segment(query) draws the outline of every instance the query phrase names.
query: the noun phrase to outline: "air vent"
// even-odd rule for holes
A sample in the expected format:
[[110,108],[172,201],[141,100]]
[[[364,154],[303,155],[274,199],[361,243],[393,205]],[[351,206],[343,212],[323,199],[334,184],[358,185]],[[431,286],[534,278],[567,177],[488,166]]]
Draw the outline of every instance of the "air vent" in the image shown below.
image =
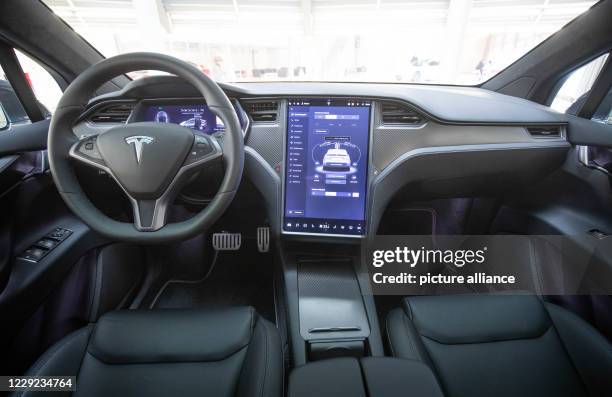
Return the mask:
[[278,101],[258,101],[256,102],[250,102],[246,103],[245,109],[249,115],[252,121],[256,123],[261,122],[273,122],[277,120],[278,114]]
[[396,125],[418,125],[422,124],[424,120],[422,116],[413,110],[400,104],[389,102],[383,102],[381,111],[383,124]]
[[126,123],[130,115],[134,108],[134,103],[124,103],[120,104],[111,105],[103,107],[97,111],[89,117],[89,121],[96,123]]
[[561,126],[537,126],[535,127],[526,127],[529,134],[536,138],[557,138],[561,136]]

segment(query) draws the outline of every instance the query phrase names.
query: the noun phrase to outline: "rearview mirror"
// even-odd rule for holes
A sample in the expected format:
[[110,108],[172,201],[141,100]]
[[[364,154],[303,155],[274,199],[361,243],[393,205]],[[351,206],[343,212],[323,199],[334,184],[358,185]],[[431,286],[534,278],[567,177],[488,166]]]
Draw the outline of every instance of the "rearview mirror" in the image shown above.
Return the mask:
[[0,131],[7,130],[10,126],[10,122],[6,113],[1,103],[0,104]]

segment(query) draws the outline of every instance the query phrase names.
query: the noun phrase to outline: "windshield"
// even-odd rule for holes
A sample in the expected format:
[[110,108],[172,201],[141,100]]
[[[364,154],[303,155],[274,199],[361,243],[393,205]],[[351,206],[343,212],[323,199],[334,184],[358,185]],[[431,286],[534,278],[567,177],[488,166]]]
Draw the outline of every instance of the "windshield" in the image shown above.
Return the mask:
[[[153,51],[175,56],[190,62],[218,81],[328,81],[430,83],[471,85],[483,82],[503,69],[593,5],[595,1],[565,0],[271,0],[43,0],[46,4],[106,57],[134,51]],[[144,71],[130,75],[135,78],[152,73]]]

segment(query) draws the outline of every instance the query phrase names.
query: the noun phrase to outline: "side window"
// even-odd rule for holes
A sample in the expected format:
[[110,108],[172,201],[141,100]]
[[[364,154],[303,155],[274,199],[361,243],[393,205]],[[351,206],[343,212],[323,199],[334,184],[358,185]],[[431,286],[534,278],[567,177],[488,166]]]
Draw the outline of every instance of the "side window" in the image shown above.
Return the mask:
[[550,108],[563,113],[576,114],[586,99],[588,94],[604,65],[609,54],[604,54],[575,70],[571,72],[555,96]]
[[42,106],[43,113],[46,117],[53,113],[62,95],[62,91],[58,84],[48,71],[41,66],[38,62],[32,59],[18,50],[16,50],[17,57],[29,83],[37,99]]
[[[26,79],[34,94],[45,117],[50,117],[55,109],[62,94],[60,87],[52,76],[41,66],[34,60],[22,53],[16,50],[17,58],[24,73]],[[4,111],[5,116],[12,127],[31,122],[26,111],[15,91],[11,85],[2,66],[0,64],[0,103]]]

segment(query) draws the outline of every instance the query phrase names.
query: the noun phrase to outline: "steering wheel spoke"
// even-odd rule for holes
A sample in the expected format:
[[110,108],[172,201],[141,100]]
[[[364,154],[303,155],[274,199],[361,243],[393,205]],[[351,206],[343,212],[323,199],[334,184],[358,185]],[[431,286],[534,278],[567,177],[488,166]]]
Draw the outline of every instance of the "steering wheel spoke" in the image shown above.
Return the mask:
[[69,154],[71,158],[110,174],[109,169],[100,152],[97,143],[97,135],[93,135],[84,138],[74,143],[70,149]]
[[213,162],[221,159],[223,155],[223,150],[217,139],[213,136],[207,135],[202,135],[196,133],[192,147],[183,164],[179,172],[201,168]]
[[169,201],[166,197],[162,196],[161,198],[154,200],[133,199],[130,195],[129,198],[133,208],[134,220],[134,227],[140,231],[153,231],[161,229],[166,223],[166,217]]

